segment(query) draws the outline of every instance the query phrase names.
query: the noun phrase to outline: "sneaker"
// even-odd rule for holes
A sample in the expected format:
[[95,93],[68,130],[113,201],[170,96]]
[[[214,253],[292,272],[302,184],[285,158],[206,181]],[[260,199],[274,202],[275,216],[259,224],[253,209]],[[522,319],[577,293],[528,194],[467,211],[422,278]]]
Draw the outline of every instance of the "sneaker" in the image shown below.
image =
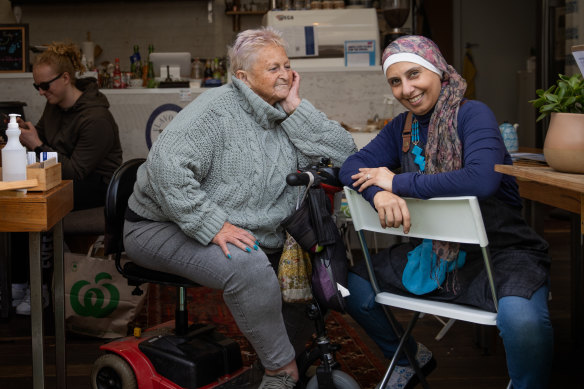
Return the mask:
[[12,286],[12,306],[15,307],[19,305],[22,301],[26,293],[27,288],[28,290],[28,285],[25,283],[13,283]]
[[[25,295],[21,302],[16,308],[16,313],[20,315],[30,315],[31,310],[30,299],[30,288],[26,288]],[[42,292],[43,308],[47,308],[49,304],[49,293],[47,285],[42,285]]]
[[[397,365],[394,369],[386,386],[385,389],[410,389],[415,387],[419,382],[419,378],[415,373],[414,369],[410,366],[401,366]],[[427,377],[436,367],[436,362],[432,355],[431,351],[421,343],[418,343],[418,349],[416,355],[416,360],[421,368],[422,373]],[[379,385],[375,388],[379,389]]]
[[295,388],[296,384],[292,377],[287,374],[285,372],[275,375],[264,375],[258,389],[291,389]]

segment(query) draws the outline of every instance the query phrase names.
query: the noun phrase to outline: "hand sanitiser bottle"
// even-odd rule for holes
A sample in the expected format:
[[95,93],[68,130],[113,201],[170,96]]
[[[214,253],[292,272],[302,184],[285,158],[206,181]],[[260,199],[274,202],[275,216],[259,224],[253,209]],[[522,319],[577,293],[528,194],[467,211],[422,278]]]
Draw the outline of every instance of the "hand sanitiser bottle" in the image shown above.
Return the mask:
[[[26,169],[27,163],[26,148],[20,143],[19,138],[21,133],[16,118],[20,114],[9,114],[10,118],[7,128],[6,133],[8,140],[6,145],[2,150],[2,181],[13,181],[26,180]],[[26,192],[26,189],[21,189],[20,191]]]

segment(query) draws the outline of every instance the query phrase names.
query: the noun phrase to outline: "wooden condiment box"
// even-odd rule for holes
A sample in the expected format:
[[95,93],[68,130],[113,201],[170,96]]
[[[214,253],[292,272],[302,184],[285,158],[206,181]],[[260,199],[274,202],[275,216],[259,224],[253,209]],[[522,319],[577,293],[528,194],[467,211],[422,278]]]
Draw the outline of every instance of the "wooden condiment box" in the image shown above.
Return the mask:
[[[41,167],[41,163],[37,162],[38,163],[31,164],[27,166],[27,179],[38,179],[38,185],[34,187],[26,189],[28,191],[38,191],[40,192],[49,190],[61,183],[62,179],[61,163],[53,164],[49,166]],[[1,176],[1,167],[0,169],[0,178]]]

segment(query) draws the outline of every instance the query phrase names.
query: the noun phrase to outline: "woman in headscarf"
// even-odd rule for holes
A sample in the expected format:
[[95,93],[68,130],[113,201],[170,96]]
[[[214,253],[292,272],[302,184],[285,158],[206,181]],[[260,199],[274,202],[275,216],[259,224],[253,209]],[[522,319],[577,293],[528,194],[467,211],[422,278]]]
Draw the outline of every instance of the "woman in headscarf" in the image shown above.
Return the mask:
[[[434,42],[422,36],[405,36],[390,43],[383,53],[383,71],[393,94],[408,111],[397,116],[365,147],[344,162],[340,175],[344,184],[358,190],[378,212],[381,225],[397,227],[403,224],[404,232],[410,229],[410,217],[403,197],[427,198],[453,196],[476,196],[479,201],[489,241],[499,310],[497,322],[506,352],[508,370],[514,388],[548,388],[553,350],[553,333],[547,305],[550,258],[548,254],[548,244],[527,225],[521,215],[521,203],[515,178],[494,172],[494,164],[513,164],[503,142],[494,114],[484,103],[463,99],[467,83],[445,60]],[[480,252],[475,248],[462,245],[440,245],[436,241],[431,249],[442,260],[455,262],[461,252],[466,252],[466,260],[441,286],[436,279],[428,280],[433,290],[425,297],[476,306],[491,311],[495,310]],[[388,358],[393,357],[398,341],[380,306],[374,302],[374,293],[363,266],[357,266],[349,276],[348,284],[351,295],[347,298],[349,312],[366,330]],[[403,275],[409,254],[420,242],[416,240],[391,247],[373,258],[376,276],[382,289],[396,293],[408,294],[413,290]],[[387,387],[393,388],[412,387],[418,380],[406,358],[402,357]],[[410,338],[408,346],[424,372],[429,373],[435,365],[431,352]]]

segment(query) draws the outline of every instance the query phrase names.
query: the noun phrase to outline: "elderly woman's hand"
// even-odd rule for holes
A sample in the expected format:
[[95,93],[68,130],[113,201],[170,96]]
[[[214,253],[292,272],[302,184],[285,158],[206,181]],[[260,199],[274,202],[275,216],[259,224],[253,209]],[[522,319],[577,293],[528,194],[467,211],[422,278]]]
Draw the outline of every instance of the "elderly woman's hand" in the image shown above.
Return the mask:
[[232,258],[226,243],[230,243],[241,249],[241,250],[251,252],[251,247],[256,250],[258,250],[257,239],[247,231],[235,226],[226,221],[220,230],[212,240],[212,242],[221,248],[227,258]]
[[380,191],[375,195],[373,200],[375,207],[378,212],[380,223],[383,228],[390,227],[398,228],[402,224],[404,233],[408,233],[411,226],[410,214],[404,199],[392,193],[385,191]]
[[299,90],[300,76],[296,71],[292,71],[292,84],[288,96],[284,100],[280,101],[280,104],[284,110],[290,116],[300,104],[302,99],[299,96]]
[[393,178],[395,174],[385,167],[378,168],[360,168],[358,173],[350,177],[354,180],[353,187],[359,187],[358,191],[361,192],[370,186],[374,185],[379,187],[389,192],[392,192],[392,186]]

